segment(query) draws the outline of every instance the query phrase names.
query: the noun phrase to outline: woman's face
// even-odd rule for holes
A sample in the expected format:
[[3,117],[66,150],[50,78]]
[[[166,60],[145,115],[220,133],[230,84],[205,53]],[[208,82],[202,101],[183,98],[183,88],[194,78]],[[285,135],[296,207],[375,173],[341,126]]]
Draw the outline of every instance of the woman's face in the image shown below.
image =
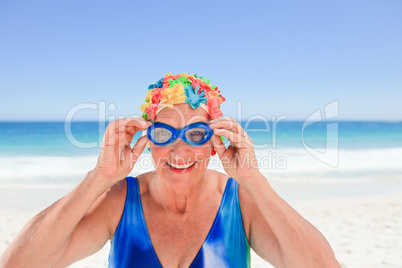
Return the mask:
[[[203,176],[208,164],[212,148],[211,140],[200,146],[193,146],[186,143],[182,139],[178,138],[172,143],[166,146],[157,146],[151,142],[151,152],[156,171],[160,177],[165,178],[182,180],[183,179],[199,178]],[[190,105],[186,104],[175,104],[173,109],[169,108],[166,108],[159,112],[155,119],[155,122],[161,122],[169,125],[177,129],[180,129],[189,124],[197,122],[202,122],[209,123],[209,116],[206,111],[201,108],[192,109]]]

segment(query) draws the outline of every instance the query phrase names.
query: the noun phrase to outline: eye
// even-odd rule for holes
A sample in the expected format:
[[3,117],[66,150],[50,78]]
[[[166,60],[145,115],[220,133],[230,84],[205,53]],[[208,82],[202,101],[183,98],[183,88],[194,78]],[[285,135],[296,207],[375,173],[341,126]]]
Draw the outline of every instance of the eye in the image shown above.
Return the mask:
[[205,130],[201,129],[194,129],[187,131],[186,136],[188,139],[194,142],[200,142],[204,140],[205,136]]
[[162,131],[158,131],[155,133],[157,137],[165,137],[169,135],[171,133],[165,130],[160,130]]
[[162,143],[167,141],[168,140],[169,140],[172,135],[173,134],[169,131],[165,129],[161,128],[157,128],[156,130],[155,128],[153,135],[154,133],[154,139],[158,142]]
[[161,135],[167,135],[170,133],[168,131],[164,130],[160,131],[156,134]]
[[204,134],[200,131],[194,131],[190,134],[193,136],[200,136]]

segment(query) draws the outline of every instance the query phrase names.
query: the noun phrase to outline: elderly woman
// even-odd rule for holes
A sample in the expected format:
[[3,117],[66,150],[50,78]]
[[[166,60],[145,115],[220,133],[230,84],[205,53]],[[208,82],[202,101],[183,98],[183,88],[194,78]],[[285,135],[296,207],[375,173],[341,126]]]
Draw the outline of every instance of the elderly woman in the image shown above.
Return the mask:
[[[216,87],[211,85],[207,79],[183,73],[176,75],[168,74],[150,87],[143,107],[143,118],[130,118],[118,120],[109,124],[102,142],[101,151],[96,166],[74,190],[34,217],[23,229],[6,250],[1,259],[2,267],[65,267],[98,251],[110,239],[109,267],[250,267],[250,247],[264,259],[277,267],[339,267],[330,246],[322,234],[279,197],[256,166],[256,158],[250,137],[234,119],[221,117],[220,105],[225,100]],[[151,152],[156,170],[136,177],[127,177],[147,144]],[[227,174],[207,169],[210,156],[217,153]],[[137,131],[147,131],[131,149],[130,144]],[[220,136],[226,137],[231,144],[226,149]]]

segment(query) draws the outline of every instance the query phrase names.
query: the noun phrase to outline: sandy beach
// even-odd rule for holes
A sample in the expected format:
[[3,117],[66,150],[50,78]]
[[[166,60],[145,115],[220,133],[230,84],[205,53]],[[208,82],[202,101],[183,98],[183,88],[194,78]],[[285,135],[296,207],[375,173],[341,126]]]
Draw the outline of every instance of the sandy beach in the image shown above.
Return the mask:
[[[337,258],[343,267],[351,268],[368,267],[402,267],[402,195],[398,193],[385,194],[381,192],[377,193],[341,196],[322,197],[312,194],[312,198],[287,198],[289,203],[302,215],[318,228],[325,236],[333,248]],[[42,209],[67,193],[71,186],[66,185],[49,187],[23,188],[10,185],[0,187],[0,211],[1,215],[0,226],[0,253],[4,251],[7,246],[27,221]],[[109,242],[102,250],[90,257],[74,264],[70,267],[107,267],[107,263],[109,247]],[[293,195],[298,188],[304,193],[309,186],[302,188],[298,185],[277,187],[286,195]],[[252,252],[252,267],[272,267]],[[322,187],[327,189],[332,187],[327,185]]]

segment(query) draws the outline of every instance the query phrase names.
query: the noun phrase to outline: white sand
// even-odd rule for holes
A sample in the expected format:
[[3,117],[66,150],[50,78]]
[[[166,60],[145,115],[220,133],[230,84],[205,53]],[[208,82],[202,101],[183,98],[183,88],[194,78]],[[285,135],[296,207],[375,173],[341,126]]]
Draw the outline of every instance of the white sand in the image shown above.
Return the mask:
[[335,198],[321,199],[317,200],[301,201],[291,203],[304,217],[312,223],[323,233],[330,243],[342,267],[402,267],[402,194],[394,194],[392,195],[375,195]]
[[[334,249],[337,258],[343,267],[351,268],[368,267],[402,267],[402,194],[390,194],[388,195],[370,195],[346,197],[316,198],[317,199],[291,201],[290,204],[319,229],[326,237]],[[25,210],[20,207],[6,208],[13,204],[10,200],[1,195],[2,191],[0,191],[0,213],[1,217],[0,224],[0,252],[2,253],[10,242],[28,220],[38,212],[39,208],[32,206]],[[75,264],[70,267],[107,267],[109,243],[103,249],[96,254]],[[252,252],[252,267],[272,267],[257,256]],[[37,190],[24,190],[29,192],[36,191],[29,196],[42,196],[51,189]],[[7,190],[9,196],[15,196]],[[20,193],[20,197],[28,194]],[[66,190],[59,190],[60,194]]]

